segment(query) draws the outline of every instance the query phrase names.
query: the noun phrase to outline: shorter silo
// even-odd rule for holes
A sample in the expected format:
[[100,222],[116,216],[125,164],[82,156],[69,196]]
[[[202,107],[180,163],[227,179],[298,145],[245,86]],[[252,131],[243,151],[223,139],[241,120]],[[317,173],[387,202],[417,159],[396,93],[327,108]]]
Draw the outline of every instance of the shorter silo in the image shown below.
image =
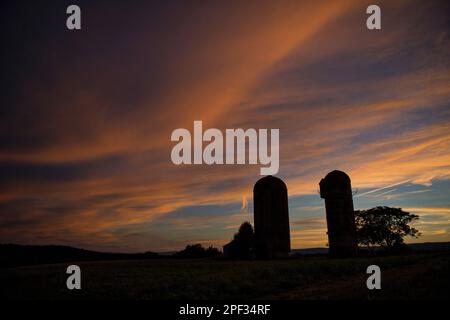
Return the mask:
[[328,229],[329,249],[330,255],[336,257],[341,257],[354,256],[357,252],[357,246],[355,222],[352,194],[351,180],[347,174],[341,171],[336,170],[327,174],[320,182],[320,196],[325,199],[326,217]]

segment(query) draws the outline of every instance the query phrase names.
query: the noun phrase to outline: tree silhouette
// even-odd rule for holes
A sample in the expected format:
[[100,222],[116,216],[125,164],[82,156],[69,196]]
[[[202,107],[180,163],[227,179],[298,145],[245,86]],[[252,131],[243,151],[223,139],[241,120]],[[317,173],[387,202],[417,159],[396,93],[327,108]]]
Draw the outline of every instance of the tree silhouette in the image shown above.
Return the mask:
[[404,211],[400,208],[392,208],[384,206],[380,206],[367,210],[355,211],[355,220],[357,232],[357,239],[359,244],[364,245],[372,252],[375,246],[378,245],[387,250],[400,247],[404,244],[404,237],[411,236],[416,238],[420,236],[420,234],[418,230],[410,226],[409,224],[419,219],[418,216]]
[[251,259],[254,255],[254,231],[252,226],[249,222],[245,222],[241,224],[241,225],[238,231],[234,236],[233,240],[228,244],[228,257],[236,259]]
[[249,258],[253,255],[254,237],[254,231],[252,225],[248,222],[244,222],[240,227],[237,234],[234,235],[234,239],[238,245],[239,250],[242,258]]

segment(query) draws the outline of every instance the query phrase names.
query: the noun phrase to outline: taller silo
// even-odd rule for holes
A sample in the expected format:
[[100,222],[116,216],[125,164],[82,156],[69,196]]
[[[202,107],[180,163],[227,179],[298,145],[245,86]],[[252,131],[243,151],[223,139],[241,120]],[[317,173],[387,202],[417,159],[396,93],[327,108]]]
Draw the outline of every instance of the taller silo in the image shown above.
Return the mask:
[[290,238],[289,221],[288,198],[287,188],[285,184],[281,179],[271,176],[266,176],[257,181],[253,189],[254,209],[255,250],[256,258],[263,259],[279,258],[288,256],[290,251]]
[[327,225],[328,227],[329,251],[331,256],[340,257],[354,256],[357,252],[357,246],[355,222],[352,194],[351,181],[348,175],[341,171],[336,170],[327,174],[320,182],[320,196],[325,199]]

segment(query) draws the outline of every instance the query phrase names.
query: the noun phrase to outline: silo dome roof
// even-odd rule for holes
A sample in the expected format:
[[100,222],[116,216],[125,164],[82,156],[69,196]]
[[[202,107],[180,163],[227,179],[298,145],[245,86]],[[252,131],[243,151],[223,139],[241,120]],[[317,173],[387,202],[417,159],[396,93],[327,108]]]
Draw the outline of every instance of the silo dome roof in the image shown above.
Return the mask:
[[327,174],[325,178],[323,178],[327,181],[332,182],[338,182],[342,183],[349,182],[350,180],[350,178],[345,172],[337,170],[334,170]]
[[270,188],[271,189],[287,189],[286,185],[280,178],[269,175],[262,178],[258,180],[255,184],[254,188],[254,192],[261,190]]
[[326,175],[319,183],[321,191],[322,198],[325,194],[326,190],[331,190],[338,191],[338,190],[346,192],[350,191],[351,193],[351,182],[350,178],[347,174],[343,172],[338,170],[334,170]]

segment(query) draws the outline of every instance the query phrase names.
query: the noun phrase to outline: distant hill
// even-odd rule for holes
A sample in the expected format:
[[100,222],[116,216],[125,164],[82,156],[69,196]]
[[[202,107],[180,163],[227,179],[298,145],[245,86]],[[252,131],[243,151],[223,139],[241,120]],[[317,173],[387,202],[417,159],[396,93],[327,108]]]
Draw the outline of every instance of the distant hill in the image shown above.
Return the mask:
[[[418,251],[422,252],[427,251],[450,251],[450,242],[438,242],[434,243],[423,243],[407,244],[408,248],[414,251]],[[324,255],[328,253],[328,248],[320,247],[318,248],[296,249],[291,249],[291,255]],[[365,251],[364,246],[359,250]]]
[[52,245],[42,245],[44,246],[30,245],[0,244],[0,267],[11,267],[28,265],[47,264],[68,262],[81,261],[119,260],[146,259],[153,258],[157,258],[159,254],[152,252],[126,254],[128,253],[111,253],[99,252],[81,249],[68,246]]
[[308,248],[306,249],[292,249],[291,251],[291,255],[324,255],[328,253],[328,248]]
[[408,247],[416,251],[450,251],[450,242],[437,242],[435,243],[422,243],[408,244]]
[[[41,246],[35,245],[0,244],[0,267],[10,267],[45,264],[85,261],[100,261],[123,260],[151,259],[172,257],[176,252],[167,252],[158,254],[154,252],[136,253],[107,253],[81,249],[68,246],[54,245],[43,245]],[[443,242],[441,243],[426,243],[408,244],[408,247],[413,250],[422,252],[427,251],[450,251],[450,242]],[[328,248],[310,248],[306,249],[291,249],[291,255],[324,255],[328,253]]]

